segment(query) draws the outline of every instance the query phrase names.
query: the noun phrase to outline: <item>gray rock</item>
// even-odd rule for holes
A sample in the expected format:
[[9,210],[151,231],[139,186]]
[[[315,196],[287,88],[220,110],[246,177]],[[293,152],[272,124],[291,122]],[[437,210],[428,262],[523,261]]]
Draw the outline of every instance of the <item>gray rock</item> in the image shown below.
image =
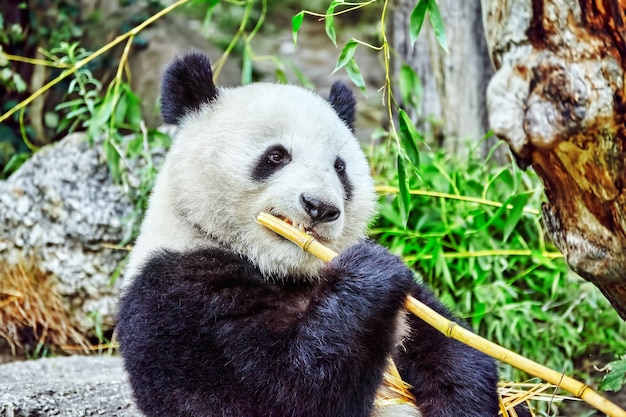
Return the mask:
[[141,413],[134,406],[126,375],[120,357],[94,356],[73,356],[69,357],[46,358],[32,361],[18,362],[0,365],[0,417],[37,417],[42,416],[76,417],[93,416],[128,417],[140,417]]
[[85,332],[94,325],[89,315],[97,312],[106,327],[112,325],[118,288],[111,284],[111,276],[127,254],[125,251],[112,249],[105,244],[118,244],[128,232],[125,220],[133,210],[133,204],[121,187],[113,182],[106,165],[101,144],[90,145],[84,134],[73,134],[59,142],[41,149],[6,181],[0,181],[0,259],[9,264],[16,264],[22,259],[32,259],[42,271],[51,273],[58,281],[57,291],[75,316],[76,328]]

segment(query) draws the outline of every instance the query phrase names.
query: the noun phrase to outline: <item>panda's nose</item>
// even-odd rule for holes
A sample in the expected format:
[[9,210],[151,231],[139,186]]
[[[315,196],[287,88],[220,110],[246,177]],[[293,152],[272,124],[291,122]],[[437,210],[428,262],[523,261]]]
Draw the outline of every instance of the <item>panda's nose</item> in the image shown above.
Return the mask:
[[307,197],[303,193],[300,197],[300,201],[301,205],[314,222],[331,222],[339,218],[340,214],[340,210],[336,207],[330,204],[325,203],[317,199],[311,197]]

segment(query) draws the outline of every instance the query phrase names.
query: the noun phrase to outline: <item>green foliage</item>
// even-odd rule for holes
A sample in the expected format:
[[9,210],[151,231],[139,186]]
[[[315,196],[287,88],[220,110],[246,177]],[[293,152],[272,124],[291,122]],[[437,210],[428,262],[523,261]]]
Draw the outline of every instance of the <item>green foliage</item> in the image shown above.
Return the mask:
[[349,62],[353,60],[356,49],[358,45],[357,41],[355,39],[351,39],[348,43],[345,44],[338,58],[337,63],[334,70],[333,69],[333,74],[342,68],[346,66]]
[[603,379],[600,385],[599,389],[606,391],[617,391],[621,390],[624,385],[626,385],[626,355],[620,359],[609,363],[608,363],[606,367],[608,369],[608,373]]
[[[5,135],[0,139],[0,158],[2,177],[8,176],[38,148],[75,130],[84,128],[94,115],[103,99],[101,95],[101,82],[85,64],[93,58],[92,53],[82,48],[77,40],[83,33],[83,25],[88,23],[82,19],[79,7],[63,1],[37,1],[7,4],[6,16],[12,19],[9,26],[5,26],[5,18],[0,18],[0,42],[2,46],[0,53],[0,66],[5,66],[3,73],[12,77],[0,79],[0,94],[6,95],[7,99],[0,118],[5,126],[19,131],[21,144],[15,145],[15,134]],[[30,70],[32,65],[49,67],[27,81],[34,92],[25,99],[26,82],[21,86],[15,82],[22,73],[29,77],[35,72]],[[27,106],[39,99],[39,106]],[[16,36],[26,32],[29,36]],[[31,58],[40,53],[41,58]],[[156,2],[147,0],[148,5]],[[13,146],[7,147],[7,142]]]
[[[103,99],[100,94],[102,88],[102,84],[92,73],[88,68],[82,67],[75,72],[68,85],[64,101],[55,106],[56,114],[56,120],[50,124],[50,127],[54,127],[57,132],[72,132],[79,128],[83,128],[87,126],[96,113],[98,108],[102,103]],[[58,62],[69,67],[76,65],[77,62],[89,56],[92,53],[79,46],[78,42],[71,43],[61,42],[58,47],[51,50]]]
[[[384,195],[380,202],[380,217],[371,235],[420,272],[424,280],[448,306],[468,320],[476,332],[490,340],[554,369],[572,373],[574,360],[584,354],[597,351],[622,352],[626,349],[626,327],[596,287],[571,273],[555,248],[544,240],[539,209],[543,192],[540,183],[532,172],[523,172],[512,166],[496,167],[471,154],[467,161],[460,161],[440,150],[421,152],[419,176],[402,179],[403,168],[390,169],[396,149],[376,150],[373,162],[380,185],[400,184],[400,195]],[[525,377],[507,368],[504,375],[512,381]],[[407,182],[411,193],[409,202],[401,186]]]
[[437,4],[435,0],[419,0],[413,10],[410,17],[409,32],[411,44],[414,44],[421,30],[426,15],[427,13],[436,38],[440,46],[447,52],[447,43],[443,21]]
[[324,20],[325,26],[325,30],[328,37],[333,43],[335,46],[337,45],[336,40],[336,31],[334,21],[334,14],[336,6],[345,2],[341,1],[333,0],[329,6],[326,11],[326,17]]
[[[302,25],[305,15],[312,15],[324,20],[326,36],[337,46],[337,37],[335,23],[335,16],[361,9],[375,2],[375,0],[371,0],[360,2],[347,2],[343,0],[333,0],[326,9],[324,14],[303,10],[299,12],[292,17],[292,36],[295,44],[297,40],[297,34]],[[353,84],[365,94],[366,92],[366,85],[359,67],[354,57],[355,52],[358,44],[362,44],[370,48],[380,50],[385,50],[389,47],[385,39],[380,47],[373,46],[355,38],[353,38],[343,46],[338,58],[333,74],[343,68]],[[384,11],[381,18],[383,21],[386,14]],[[388,51],[384,54],[388,58]]]
[[400,69],[398,80],[398,87],[402,101],[408,108],[412,108],[416,111],[420,109],[422,97],[422,85],[418,75],[410,66],[405,63],[403,63]]
[[418,145],[423,143],[423,137],[417,130],[407,113],[403,109],[399,109],[398,116],[400,129],[399,134],[400,134],[401,146],[404,156],[411,164],[417,174],[420,164],[420,159]]
[[302,11],[293,16],[292,21],[292,36],[294,44],[298,43],[297,42],[297,34],[301,27],[304,19],[304,11]]

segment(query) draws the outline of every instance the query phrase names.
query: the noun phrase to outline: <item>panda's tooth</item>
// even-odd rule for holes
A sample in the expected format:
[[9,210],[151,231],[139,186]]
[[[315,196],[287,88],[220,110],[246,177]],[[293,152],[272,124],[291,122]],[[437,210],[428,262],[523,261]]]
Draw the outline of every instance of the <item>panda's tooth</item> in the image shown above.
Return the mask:
[[303,224],[299,224],[298,227],[298,228],[301,232],[305,232],[305,228]]

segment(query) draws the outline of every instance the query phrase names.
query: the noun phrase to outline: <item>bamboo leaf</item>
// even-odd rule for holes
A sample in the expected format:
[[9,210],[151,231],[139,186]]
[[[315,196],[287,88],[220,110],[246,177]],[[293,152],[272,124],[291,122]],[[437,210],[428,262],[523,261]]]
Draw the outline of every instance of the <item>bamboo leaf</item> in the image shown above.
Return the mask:
[[365,94],[365,82],[356,61],[353,58],[345,65],[345,69],[349,77],[355,86],[359,88]]
[[332,73],[334,74],[337,71],[342,68],[346,65],[353,59],[358,43],[352,38],[343,48],[338,58],[336,66]]
[[399,75],[399,87],[402,100],[405,105],[409,105],[413,108],[417,110],[420,108],[423,90],[419,76],[413,68],[406,64],[402,64]]
[[516,195],[508,199],[505,207],[510,204],[513,207],[508,212],[505,219],[503,231],[503,241],[507,241],[512,232],[514,231],[522,216],[524,208],[527,202],[529,197],[529,193],[522,194]]
[[303,22],[304,16],[304,11],[302,11],[292,17],[292,35],[294,44],[298,43],[297,42],[297,34]]
[[125,85],[125,99],[128,103],[127,119],[131,126],[138,127],[140,126],[142,119],[141,101],[128,85]]
[[404,110],[400,109],[399,112],[399,117],[400,135],[402,147],[409,161],[415,169],[419,169],[420,159],[419,151],[416,143],[424,141],[422,137],[416,129],[412,121],[408,115]]
[[448,52],[447,42],[445,32],[443,20],[438,7],[435,0],[428,0],[427,5],[428,10],[429,20],[433,28],[434,33],[437,40],[441,47],[447,52]]
[[411,13],[409,23],[409,32],[411,45],[414,45],[417,38],[421,30],[423,23],[427,10],[429,0],[419,0]]
[[610,363],[606,366],[611,370],[608,374],[604,376],[599,388],[606,391],[619,391],[626,383],[626,359],[622,359]]
[[408,180],[402,156],[398,154],[397,161],[398,178],[399,194],[399,205],[403,227],[406,228],[408,221],[410,210],[410,196]]
[[278,83],[283,84],[288,84],[288,79],[286,74],[283,68],[276,68],[275,72],[275,76],[277,80]]
[[115,183],[119,183],[121,180],[121,174],[120,167],[121,157],[114,145],[111,143],[111,139],[106,139],[103,143],[103,148],[105,155],[107,164],[110,171],[113,179]]
[[334,24],[334,13],[335,7],[341,2],[333,1],[328,8],[326,12],[326,16],[324,20],[325,22],[325,30],[327,35],[336,47],[337,46],[336,41],[336,32]]

